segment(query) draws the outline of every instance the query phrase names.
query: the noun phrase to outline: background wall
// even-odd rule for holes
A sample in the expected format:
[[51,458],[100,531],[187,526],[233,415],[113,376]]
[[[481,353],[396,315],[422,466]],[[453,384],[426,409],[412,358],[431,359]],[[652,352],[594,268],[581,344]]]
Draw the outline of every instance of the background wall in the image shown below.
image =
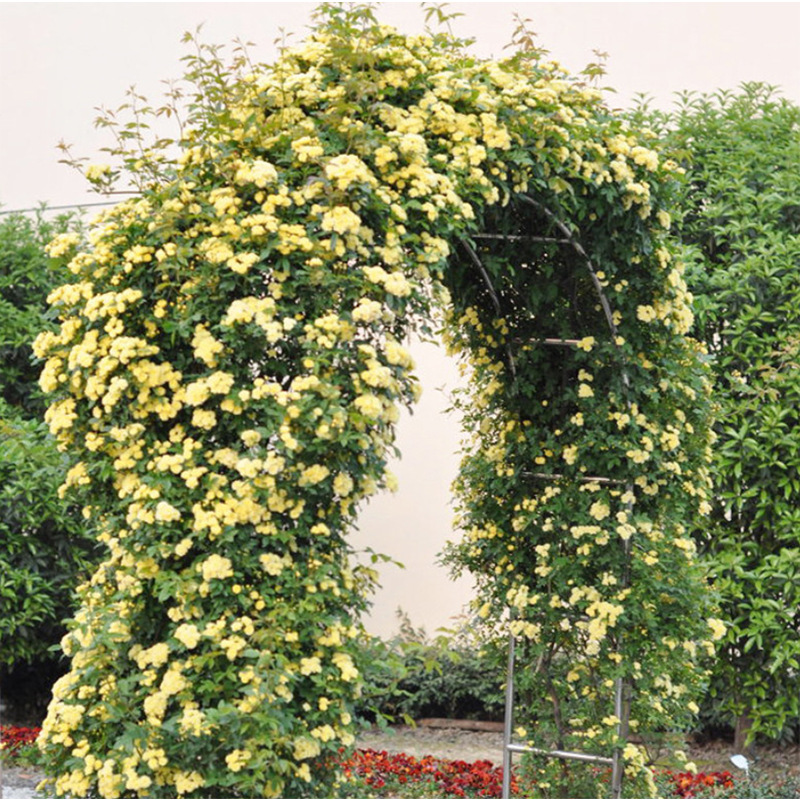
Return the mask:
[[[80,176],[60,163],[56,146],[61,139],[73,145],[74,154],[102,162],[99,149],[109,140],[92,126],[97,106],[118,107],[130,85],[155,101],[163,89],[161,81],[180,76],[187,46],[180,43],[183,33],[201,25],[204,42],[227,43],[235,38],[255,42],[252,51],[258,60],[271,61],[282,30],[300,40],[313,12],[314,3],[0,3],[0,204],[4,210],[29,208],[45,200],[50,205],[69,205],[103,200],[87,192]],[[703,91],[735,87],[743,81],[761,81],[780,86],[788,98],[800,103],[800,60],[797,56],[800,3],[571,3],[451,3],[445,10],[464,14],[451,24],[456,35],[474,38],[478,55],[501,57],[516,25],[514,15],[530,19],[541,45],[572,72],[595,60],[594,49],[608,54],[606,84],[616,89],[607,102],[624,108],[639,91],[651,95],[658,106],[668,107],[674,92],[687,89]],[[406,565],[404,571],[387,564],[381,570],[383,583],[369,624],[374,632],[387,635],[397,628],[396,610],[401,607],[415,624],[430,630],[453,623],[470,596],[470,581],[451,582],[435,558],[452,531],[449,486],[457,471],[458,421],[444,413],[457,380],[455,368],[435,346],[418,344],[413,349],[425,391],[413,416],[403,415],[397,440],[404,457],[392,466],[401,486],[396,494],[373,499],[362,516],[353,544],[389,554]],[[417,3],[378,2],[378,18],[410,33],[424,29],[424,14]]]

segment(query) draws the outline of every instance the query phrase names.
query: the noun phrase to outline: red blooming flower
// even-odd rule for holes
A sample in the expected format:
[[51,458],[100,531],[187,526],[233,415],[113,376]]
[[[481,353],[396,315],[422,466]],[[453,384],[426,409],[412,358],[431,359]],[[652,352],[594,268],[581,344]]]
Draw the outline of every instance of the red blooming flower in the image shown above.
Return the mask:
[[25,727],[9,725],[0,726],[0,741],[3,751],[12,756],[16,754],[21,747],[31,744],[35,741],[39,734],[41,729],[38,727]]
[[[386,751],[366,750],[355,750],[347,759],[342,753],[340,764],[346,776],[359,779],[374,789],[385,789],[390,797],[395,789],[412,784],[419,790],[419,796],[430,796],[464,798],[487,798],[500,797],[502,785],[502,769],[491,762],[483,760],[470,763],[460,760],[439,759],[429,755],[419,758],[402,753],[390,754]],[[729,772],[693,773],[674,773],[667,772],[666,776],[672,787],[672,797],[695,798],[697,790],[717,787],[728,790],[734,786],[733,776]],[[520,792],[520,786],[516,775],[512,775],[512,792]]]
[[[473,763],[462,761],[439,759],[429,756],[418,758],[402,753],[389,755],[386,751],[356,750],[350,757],[342,762],[346,774],[360,777],[366,784],[375,788],[381,788],[392,782],[399,784],[416,783],[428,783],[438,796],[487,798],[500,796],[502,781],[502,769],[487,761],[477,761]],[[512,778],[512,787],[516,789],[516,780]]]
[[668,779],[673,786],[674,796],[686,798],[695,798],[697,789],[716,786],[728,789],[733,787],[734,781],[732,774],[724,770],[724,772],[698,773],[685,772],[681,773],[667,773]]

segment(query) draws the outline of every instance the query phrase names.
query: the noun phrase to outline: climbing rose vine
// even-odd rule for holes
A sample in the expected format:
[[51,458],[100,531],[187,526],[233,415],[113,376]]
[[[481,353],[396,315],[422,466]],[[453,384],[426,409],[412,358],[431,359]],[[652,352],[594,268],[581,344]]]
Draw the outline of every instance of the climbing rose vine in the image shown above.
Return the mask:
[[[325,6],[309,39],[268,66],[253,66],[242,53],[225,66],[210,47],[189,60],[187,117],[178,140],[148,147],[138,104],[109,165],[92,165],[85,174],[100,190],[127,176],[140,192],[97,218],[84,242],[67,235],[52,242],[49,253],[65,263],[65,284],[49,296],[62,325],[37,339],[50,428],[73,461],[64,485],[99,529],[108,557],[79,592],[82,606],[63,642],[72,670],[57,684],[40,740],[56,795],[120,797],[329,796],[336,786],[336,752],[353,742],[351,710],[360,690],[359,614],[366,608],[373,575],[356,564],[346,539],[360,502],[393,481],[386,471],[399,409],[419,393],[405,341],[411,329],[429,329],[436,304],[444,305],[451,348],[466,354],[473,382],[465,425],[472,436],[458,488],[465,538],[450,558],[478,576],[482,617],[513,607],[515,631],[528,642],[532,676],[582,711],[557,714],[558,735],[609,746],[623,743],[601,702],[611,680],[623,671],[636,684],[634,726],[657,726],[686,714],[699,672],[694,658],[710,644],[706,595],[680,520],[706,499],[706,383],[695,348],[683,338],[691,318],[680,266],[667,234],[673,170],[605,108],[598,94],[531,50],[501,62],[478,60],[447,34],[405,36],[375,21],[369,10]],[[569,333],[579,344],[547,348],[538,340]],[[626,749],[631,775],[643,774],[640,750]],[[578,481],[608,474],[625,485]],[[597,284],[614,322],[607,326]]]

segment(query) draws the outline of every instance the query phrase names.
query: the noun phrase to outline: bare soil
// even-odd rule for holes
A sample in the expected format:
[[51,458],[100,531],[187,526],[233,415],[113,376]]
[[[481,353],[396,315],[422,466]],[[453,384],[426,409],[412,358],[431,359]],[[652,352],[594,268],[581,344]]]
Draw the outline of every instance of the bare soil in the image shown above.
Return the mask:
[[402,752],[417,757],[429,755],[444,759],[468,761],[487,760],[499,765],[502,761],[503,736],[501,732],[483,732],[464,730],[453,728],[442,729],[423,727],[393,726],[385,729],[372,729],[358,736],[356,746],[360,748],[391,752]]
[[[756,746],[751,757],[751,769],[779,778],[790,777],[800,778],[800,745],[779,746],[775,745]],[[736,775],[738,769],[730,763],[730,758],[734,753],[732,744],[724,741],[714,741],[698,744],[688,744],[687,753],[697,765],[699,771],[709,771],[728,770]]]

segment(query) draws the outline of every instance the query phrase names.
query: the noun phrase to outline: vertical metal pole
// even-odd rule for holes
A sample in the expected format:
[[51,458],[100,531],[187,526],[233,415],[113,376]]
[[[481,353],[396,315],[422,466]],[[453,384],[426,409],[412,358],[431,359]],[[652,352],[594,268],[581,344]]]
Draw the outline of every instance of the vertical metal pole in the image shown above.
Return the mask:
[[[611,797],[617,800],[622,797],[622,781],[624,770],[624,765],[621,750],[618,744],[614,749],[613,753],[611,787]],[[620,722],[617,725],[617,736],[622,737],[623,721],[623,696],[624,690],[623,677],[618,677],[615,682],[615,715]]]
[[511,784],[512,754],[510,748],[512,738],[514,691],[514,676],[515,642],[514,635],[510,632],[509,637],[508,664],[507,670],[504,719],[502,777],[502,790],[501,797],[507,799],[511,797]]
[[[617,734],[618,744],[614,749],[612,763],[611,797],[617,800],[622,797],[622,786],[624,774],[624,760],[622,754],[623,743],[627,742],[629,734],[630,701],[627,682],[624,677],[620,675],[615,682],[615,691],[614,714],[619,721],[617,725]],[[623,546],[624,560],[624,573],[622,577],[622,584],[625,588],[630,585],[630,566],[632,547],[631,539],[626,539]],[[627,492],[633,492],[633,486],[628,483]],[[623,378],[627,386],[627,373],[623,373]],[[628,503],[628,511],[632,512],[632,504]],[[621,651],[621,640],[616,647]]]

